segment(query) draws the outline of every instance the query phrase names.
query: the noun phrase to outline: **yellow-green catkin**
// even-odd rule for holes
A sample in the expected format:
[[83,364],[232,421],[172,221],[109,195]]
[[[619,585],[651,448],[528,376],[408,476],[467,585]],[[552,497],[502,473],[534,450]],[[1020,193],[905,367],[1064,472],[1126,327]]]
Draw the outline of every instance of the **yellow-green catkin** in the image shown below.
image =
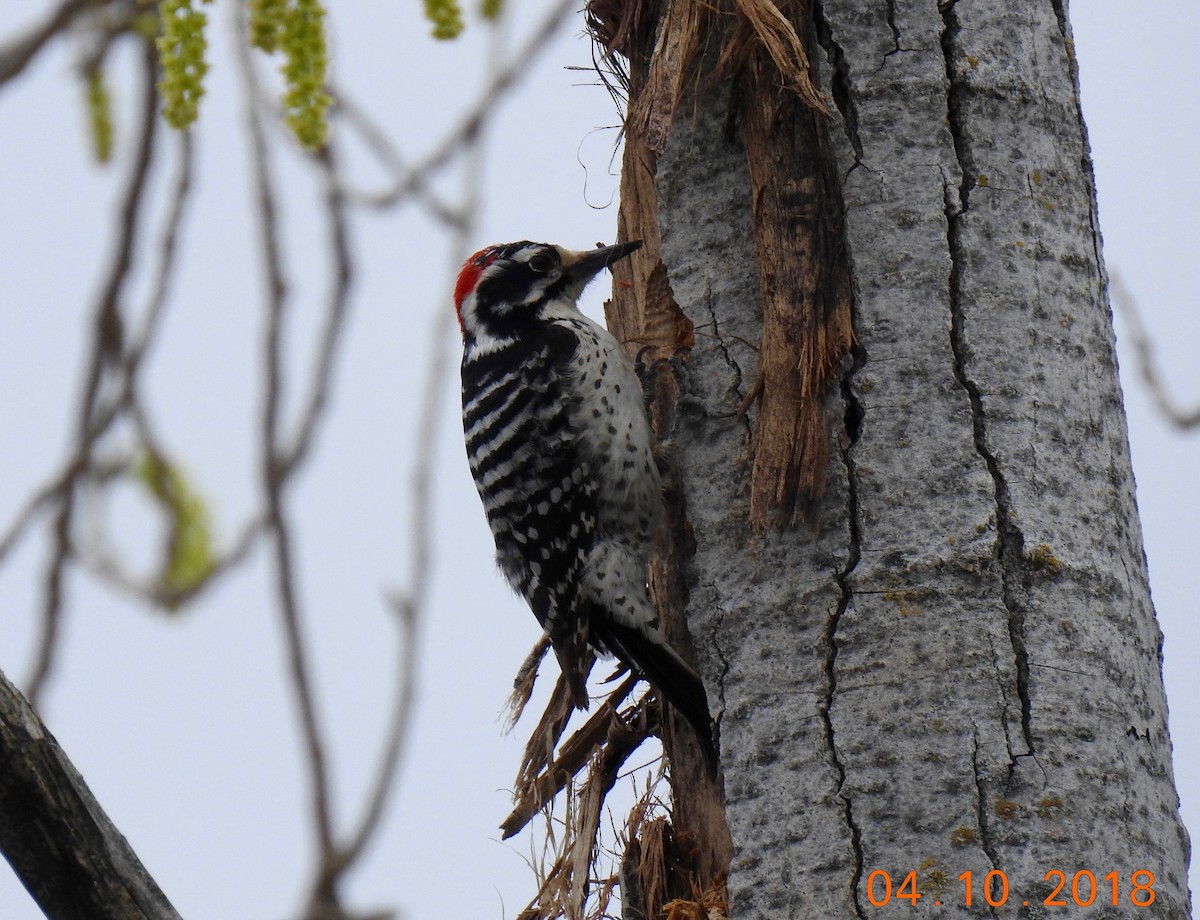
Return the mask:
[[327,110],[332,100],[325,90],[328,59],[324,23],[325,10],[317,0],[294,0],[294,5],[288,10],[280,38],[280,46],[286,57],[282,70],[287,86],[283,101],[286,122],[300,143],[309,150],[317,150],[325,145],[328,134]]
[[446,40],[457,38],[463,29],[463,24],[460,5],[456,0],[424,0],[424,14],[433,26],[432,34],[435,39]]
[[137,478],[142,482],[170,516],[171,526],[168,551],[163,569],[159,576],[162,595],[167,606],[174,609],[183,597],[192,592],[212,572],[214,564],[211,543],[211,530],[208,511],[202,499],[194,493],[178,468],[149,452],[139,460],[134,471]]
[[204,31],[207,23],[207,16],[197,7],[196,3],[208,3],[212,0],[161,0],[159,8],[163,29],[156,41],[163,75],[159,87],[163,99],[163,115],[169,124],[180,130],[191,125],[197,118],[199,101],[204,92],[203,80],[208,68],[205,58],[207,44]]
[[288,13],[288,0],[249,0],[249,41],[252,46],[269,53],[276,51],[280,44]]
[[92,138],[94,156],[99,163],[108,163],[111,157],[113,137],[113,128],[111,100],[101,67],[97,65],[89,70],[86,75],[87,87],[87,105],[88,117]]
[[502,0],[482,0],[480,9],[482,17],[489,20],[494,20],[498,18],[502,9]]

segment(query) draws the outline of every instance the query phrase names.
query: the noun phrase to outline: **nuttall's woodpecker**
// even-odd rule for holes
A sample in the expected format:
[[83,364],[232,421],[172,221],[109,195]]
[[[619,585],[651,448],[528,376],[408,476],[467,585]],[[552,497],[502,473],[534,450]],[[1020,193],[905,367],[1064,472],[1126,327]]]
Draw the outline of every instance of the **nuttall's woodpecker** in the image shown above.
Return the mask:
[[523,241],[485,248],[466,261],[456,282],[455,301],[464,344],[462,367],[463,422],[468,460],[496,543],[498,564],[516,591],[522,594],[550,639],[577,708],[588,707],[585,683],[592,652],[609,653],[650,682],[692,725],[711,759],[712,725],[702,681],[660,632],[647,591],[647,564],[664,500],[639,378],[613,335],[579,311],[576,302],[585,286],[602,270],[641,247],[640,241],[579,252],[548,244]]

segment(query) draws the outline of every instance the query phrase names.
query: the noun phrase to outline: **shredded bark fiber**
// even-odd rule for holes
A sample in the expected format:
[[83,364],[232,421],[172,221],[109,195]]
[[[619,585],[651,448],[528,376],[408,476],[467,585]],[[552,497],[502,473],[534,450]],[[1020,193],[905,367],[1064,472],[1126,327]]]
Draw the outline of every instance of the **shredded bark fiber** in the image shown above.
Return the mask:
[[738,409],[743,415],[754,408],[749,521],[758,530],[816,521],[816,509],[824,493],[833,440],[833,425],[823,405],[853,344],[851,275],[844,239],[840,178],[829,140],[826,99],[816,87],[813,57],[818,45],[807,0],[668,0],[664,4],[594,0],[587,6],[590,28],[628,97],[619,225],[621,238],[646,240],[645,257],[623,268],[610,316],[620,341],[652,348],[656,359],[692,346],[695,329],[672,296],[662,255],[654,175],[685,96],[724,81],[731,89],[730,125],[739,125],[752,185],[752,208],[763,321],[758,363],[749,395]]

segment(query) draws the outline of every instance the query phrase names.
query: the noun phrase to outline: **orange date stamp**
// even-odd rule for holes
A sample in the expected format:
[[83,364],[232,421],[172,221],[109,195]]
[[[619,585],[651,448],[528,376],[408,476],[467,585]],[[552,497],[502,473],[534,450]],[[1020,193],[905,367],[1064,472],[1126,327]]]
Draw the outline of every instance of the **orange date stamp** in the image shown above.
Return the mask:
[[[1037,902],[1046,907],[1089,907],[1095,904],[1119,906],[1127,902],[1136,907],[1148,907],[1155,902],[1154,873],[1146,869],[1135,870],[1126,876],[1115,870],[1100,877],[1085,868],[1069,876],[1064,870],[1052,869],[1045,873],[1044,880],[1050,890]],[[958,876],[961,897],[952,902],[943,893],[931,903],[937,907],[949,902],[969,908],[981,901],[991,908],[999,908],[1010,901],[1009,877],[1001,870],[990,870],[979,881],[969,869]],[[883,907],[894,900],[909,901],[914,908],[920,899],[934,896],[920,891],[916,870],[910,871],[895,885],[891,874],[883,870],[874,870],[868,874],[865,885],[867,900],[874,907]],[[1021,906],[1027,906],[1032,902],[1027,898],[1020,898]]]

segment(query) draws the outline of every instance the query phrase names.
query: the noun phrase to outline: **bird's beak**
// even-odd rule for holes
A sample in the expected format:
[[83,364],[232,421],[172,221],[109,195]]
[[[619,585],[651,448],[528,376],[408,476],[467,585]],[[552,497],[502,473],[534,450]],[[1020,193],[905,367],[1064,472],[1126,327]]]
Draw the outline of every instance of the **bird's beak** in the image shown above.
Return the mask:
[[603,269],[607,268],[643,246],[643,242],[639,240],[611,246],[605,246],[589,251],[576,252],[564,250],[562,258],[565,271],[574,281],[586,283]]

